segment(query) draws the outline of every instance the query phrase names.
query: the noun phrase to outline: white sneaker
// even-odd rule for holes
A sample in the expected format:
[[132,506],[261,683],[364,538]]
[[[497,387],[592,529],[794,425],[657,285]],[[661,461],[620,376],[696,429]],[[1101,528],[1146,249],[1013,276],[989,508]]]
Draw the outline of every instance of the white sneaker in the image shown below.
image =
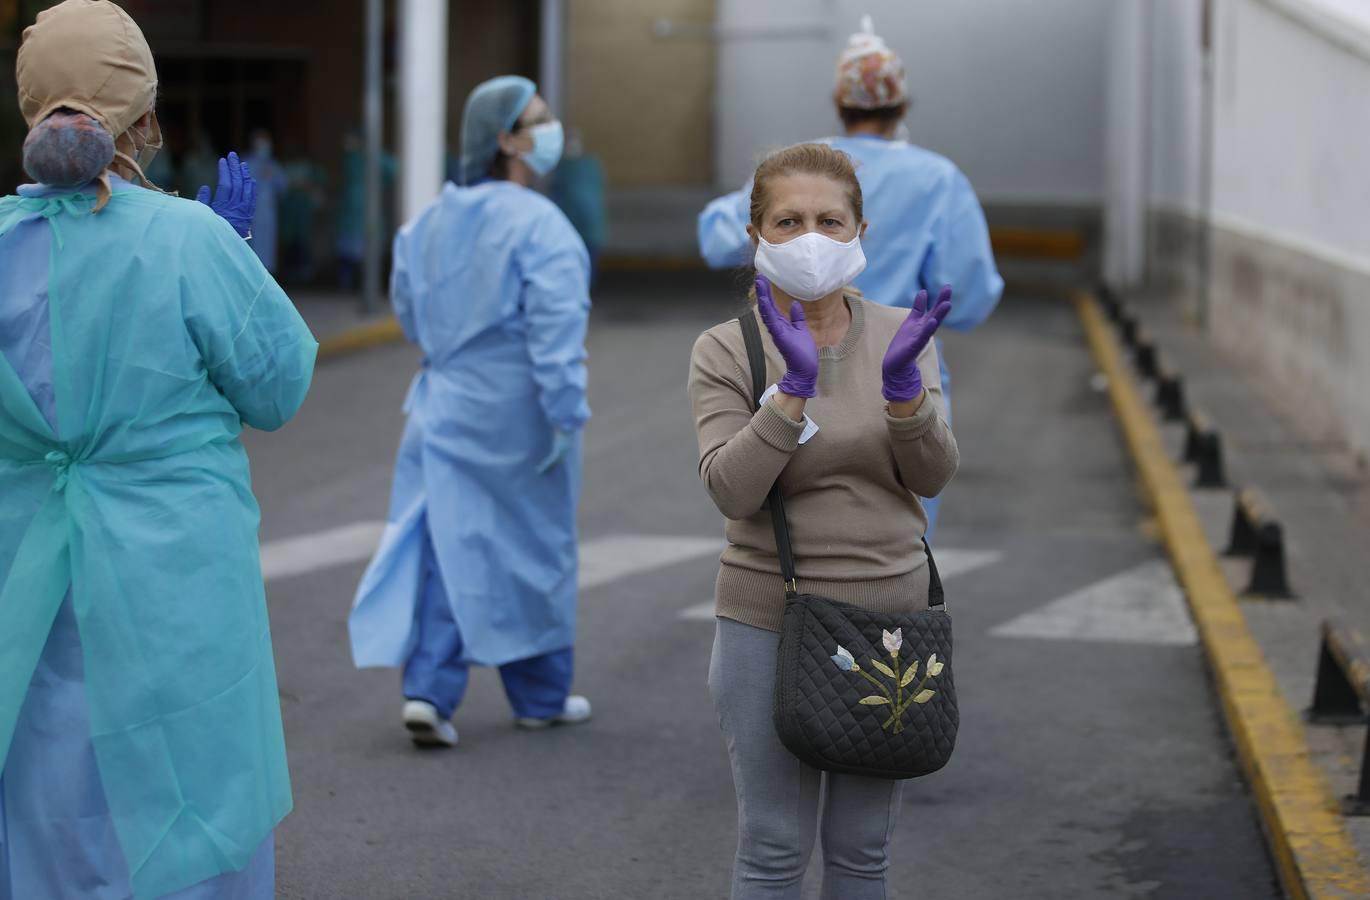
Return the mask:
[[406,700],[403,710],[403,721],[410,734],[411,738],[416,745],[426,747],[452,747],[458,743],[458,734],[453,724],[449,721],[442,719],[433,704],[420,700]]
[[565,703],[562,713],[549,718],[516,718],[515,722],[518,727],[525,729],[541,729],[556,725],[570,725],[583,723],[589,720],[592,714],[591,705],[586,697],[578,695],[569,695]]

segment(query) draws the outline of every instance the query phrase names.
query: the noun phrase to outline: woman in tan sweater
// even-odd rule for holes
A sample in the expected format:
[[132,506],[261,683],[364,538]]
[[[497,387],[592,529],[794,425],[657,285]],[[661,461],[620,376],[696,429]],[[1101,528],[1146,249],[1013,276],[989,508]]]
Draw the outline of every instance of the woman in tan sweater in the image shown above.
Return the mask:
[[927,522],[918,496],[937,496],[957,470],[958,448],[944,417],[938,361],[931,335],[950,307],[947,288],[929,313],[924,295],[911,313],[867,301],[848,284],[864,268],[861,190],[850,158],[827,145],[805,144],[778,151],[761,164],[754,177],[750,227],[759,277],[755,311],[762,323],[769,382],[775,385],[757,411],[740,324],[732,320],[704,332],[693,348],[688,386],[700,445],[700,476],[726,521],[727,538],[716,586],[717,634],[708,678],[733,767],[739,812],[739,837],[732,898],[797,898],[816,834],[822,832],[825,900],[885,899],[886,848],[898,807],[900,782],[823,773],[800,762],[780,744],[770,717],[785,592],[765,496],[777,478],[786,500],[800,590],[883,612],[907,612],[928,606],[928,564],[922,541]]

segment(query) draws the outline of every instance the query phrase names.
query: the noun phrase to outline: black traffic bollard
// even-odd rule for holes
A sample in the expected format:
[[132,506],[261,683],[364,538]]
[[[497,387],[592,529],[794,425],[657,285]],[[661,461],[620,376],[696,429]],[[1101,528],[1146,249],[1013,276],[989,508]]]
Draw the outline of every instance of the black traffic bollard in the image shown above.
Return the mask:
[[1144,337],[1139,333],[1134,350],[1134,363],[1140,375],[1145,378],[1155,378],[1158,373],[1158,361],[1155,347],[1149,338]]
[[[1370,694],[1370,649],[1357,631],[1331,619],[1322,623],[1322,638],[1312,705],[1305,717],[1313,724],[1337,725],[1356,725],[1366,723],[1365,707]],[[1363,745],[1360,771],[1356,793],[1344,796],[1340,807],[1346,816],[1370,816],[1370,729]]]
[[1198,469],[1195,485],[1198,488],[1222,488],[1227,486],[1224,469],[1221,437],[1217,431],[1209,429],[1201,433],[1197,440],[1195,461]]
[[1285,551],[1282,534],[1282,528],[1278,522],[1264,520],[1258,528],[1250,581],[1246,593],[1276,599],[1292,599],[1294,594],[1288,582]]
[[1128,310],[1123,310],[1120,314],[1119,320],[1122,337],[1125,343],[1130,346],[1136,342],[1139,329],[1139,324],[1135,315]]
[[1230,525],[1228,546],[1224,551],[1224,556],[1239,557],[1252,557],[1257,549],[1257,540],[1258,524],[1261,518],[1254,502],[1253,492],[1241,490],[1235,493],[1232,519]]
[[[1362,694],[1370,694],[1366,677],[1370,670],[1370,656],[1358,632],[1335,620],[1324,620],[1321,630],[1322,634],[1312,705],[1307,711],[1306,718],[1310,723],[1332,725],[1353,725],[1365,723],[1367,719]],[[1353,680],[1352,672],[1359,676]]]
[[1164,421],[1180,421],[1186,417],[1186,408],[1182,377],[1177,374],[1166,372],[1159,372],[1157,378],[1157,387],[1155,401],[1161,412]]
[[1182,456],[1183,462],[1192,463],[1198,461],[1200,439],[1203,433],[1212,430],[1209,420],[1202,412],[1196,410],[1189,412],[1186,418],[1186,436]]

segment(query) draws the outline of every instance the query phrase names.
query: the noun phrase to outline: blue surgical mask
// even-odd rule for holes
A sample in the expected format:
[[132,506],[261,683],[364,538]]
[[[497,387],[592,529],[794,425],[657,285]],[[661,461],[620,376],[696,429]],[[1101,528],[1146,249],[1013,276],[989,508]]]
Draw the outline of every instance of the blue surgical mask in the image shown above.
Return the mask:
[[531,127],[531,131],[534,141],[533,150],[519,154],[522,160],[539,176],[546,176],[554,170],[561,158],[564,144],[563,126],[560,121],[553,121]]

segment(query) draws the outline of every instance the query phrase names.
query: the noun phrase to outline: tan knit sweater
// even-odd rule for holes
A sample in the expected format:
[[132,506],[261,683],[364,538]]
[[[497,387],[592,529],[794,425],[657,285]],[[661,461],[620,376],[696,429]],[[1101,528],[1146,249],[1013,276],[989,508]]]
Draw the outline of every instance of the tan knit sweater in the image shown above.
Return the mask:
[[[771,400],[755,413],[747,356],[739,323],[730,320],[703,333],[693,348],[688,386],[700,446],[700,477],[725,518],[728,546],[722,556],[716,591],[716,615],[765,629],[779,630],[783,614],[784,590],[766,496],[777,475],[785,498],[801,592],[815,593],[881,612],[905,612],[927,607],[928,569],[921,541],[928,522],[917,496],[935,497],[953,477],[959,462],[957,444],[945,420],[936,347],[931,342],[918,360],[928,395],[916,415],[898,420],[888,414],[881,392],[881,364],[888,345],[908,311],[876,305],[854,294],[846,297],[852,318],[848,334],[839,346],[821,348],[817,396],[807,401],[806,412],[820,432],[800,446],[803,423],[792,420]],[[768,386],[781,379],[786,367],[763,324]]]

